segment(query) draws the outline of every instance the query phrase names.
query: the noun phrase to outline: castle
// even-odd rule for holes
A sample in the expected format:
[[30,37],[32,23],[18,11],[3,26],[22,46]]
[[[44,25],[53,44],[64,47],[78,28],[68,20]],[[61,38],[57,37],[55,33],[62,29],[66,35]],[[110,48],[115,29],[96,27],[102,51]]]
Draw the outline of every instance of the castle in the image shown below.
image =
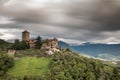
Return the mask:
[[[55,49],[53,50],[58,49],[58,40],[55,38],[51,39],[47,39],[42,41],[41,49],[44,49],[49,50],[53,49]],[[30,32],[26,30],[22,32],[22,41],[24,41],[30,45],[30,48],[35,48],[35,44],[36,40],[34,40],[30,39]]]

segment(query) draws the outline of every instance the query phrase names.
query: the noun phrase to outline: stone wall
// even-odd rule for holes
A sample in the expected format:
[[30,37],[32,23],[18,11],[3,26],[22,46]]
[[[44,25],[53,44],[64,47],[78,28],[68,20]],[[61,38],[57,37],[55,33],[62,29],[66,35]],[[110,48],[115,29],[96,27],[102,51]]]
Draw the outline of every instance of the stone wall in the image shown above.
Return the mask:
[[55,37],[54,39],[48,39],[44,42],[42,44],[41,49],[49,49],[54,48],[58,48],[58,41]]

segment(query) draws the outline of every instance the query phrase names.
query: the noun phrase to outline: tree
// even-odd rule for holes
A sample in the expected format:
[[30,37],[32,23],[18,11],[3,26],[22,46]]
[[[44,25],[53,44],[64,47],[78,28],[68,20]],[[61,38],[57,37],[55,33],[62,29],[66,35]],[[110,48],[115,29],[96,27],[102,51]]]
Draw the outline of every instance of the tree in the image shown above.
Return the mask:
[[19,39],[16,39],[15,42],[17,44],[21,43],[20,42]]
[[67,48],[64,50],[69,52],[72,51],[68,48]]
[[28,43],[24,41],[21,41],[21,42],[17,39],[16,39],[14,44],[13,44],[12,48],[16,50],[20,50],[29,49],[30,47]]
[[13,49],[18,50],[21,48],[18,46],[20,46],[20,42],[19,39],[16,39],[12,47]]
[[3,53],[0,53],[0,77],[5,75],[9,68],[12,68],[14,65],[14,59],[13,58],[8,56]]
[[120,68],[118,67],[114,68],[113,71],[114,75],[112,76],[112,80],[119,80],[120,78]]
[[30,47],[30,45],[24,41],[22,41],[20,46],[21,46],[22,49],[29,49]]
[[42,43],[42,39],[39,35],[36,39],[35,46],[36,49],[40,49],[42,44],[41,41]]
[[62,53],[62,51],[52,55],[52,59],[51,59],[49,67],[50,69],[49,74],[51,74],[50,79],[52,78],[52,80],[120,80],[120,67],[111,66],[111,64],[106,64],[99,60],[95,60],[95,59],[88,58],[81,56],[80,55],[70,51],[71,52],[67,51],[63,51]]
[[0,51],[8,51],[6,50],[12,46],[12,43],[8,42],[5,41],[0,39]]

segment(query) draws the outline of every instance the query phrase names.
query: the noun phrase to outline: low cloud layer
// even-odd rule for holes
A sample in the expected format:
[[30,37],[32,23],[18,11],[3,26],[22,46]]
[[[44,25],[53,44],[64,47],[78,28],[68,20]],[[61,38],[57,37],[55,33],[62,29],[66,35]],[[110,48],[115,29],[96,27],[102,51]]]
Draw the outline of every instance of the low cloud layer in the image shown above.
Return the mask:
[[[116,44],[120,43],[120,17],[120,1],[118,0],[70,0],[51,0],[53,1],[47,0],[0,0],[0,38],[8,40],[12,38],[15,39],[15,38],[19,38],[20,40],[21,35],[21,31],[25,30],[23,29],[27,29],[32,33],[31,37],[36,37],[36,35],[39,35],[45,37],[56,37],[59,39],[69,43],[76,44],[80,44],[85,42],[100,43],[106,43],[110,44],[114,43]],[[5,32],[4,31],[4,30],[10,30]]]

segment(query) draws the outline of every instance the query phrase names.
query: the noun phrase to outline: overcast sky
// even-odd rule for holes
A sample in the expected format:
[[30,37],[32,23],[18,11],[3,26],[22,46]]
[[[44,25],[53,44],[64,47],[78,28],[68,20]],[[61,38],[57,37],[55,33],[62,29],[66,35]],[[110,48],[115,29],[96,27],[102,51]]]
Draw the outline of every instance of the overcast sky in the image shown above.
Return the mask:
[[31,32],[31,36],[32,38],[37,36],[38,35],[39,35],[45,38],[49,38],[56,37],[60,40],[73,44],[79,44],[87,42],[98,43],[116,44],[120,43],[120,0],[0,0],[0,38],[7,40],[16,39],[21,39],[21,32],[26,29],[27,29]]

